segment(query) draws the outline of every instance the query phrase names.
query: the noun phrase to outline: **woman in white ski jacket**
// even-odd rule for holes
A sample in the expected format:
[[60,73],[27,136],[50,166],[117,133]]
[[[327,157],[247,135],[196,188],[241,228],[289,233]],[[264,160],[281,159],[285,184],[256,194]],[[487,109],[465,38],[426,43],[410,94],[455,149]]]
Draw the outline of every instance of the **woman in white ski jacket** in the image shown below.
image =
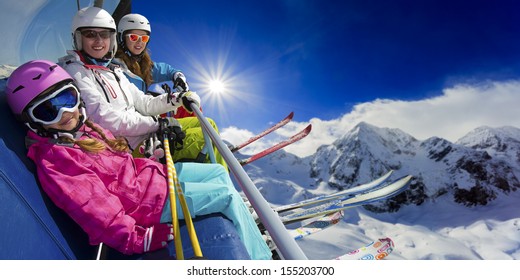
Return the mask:
[[183,102],[194,102],[200,106],[200,98],[193,92],[187,92],[183,94],[174,93],[174,96],[162,95],[155,97],[145,94],[129,81],[118,65],[111,63],[117,50],[116,35],[116,26],[114,20],[110,14],[104,10],[96,7],[88,7],[78,11],[73,20],[72,27],[72,33],[75,50],[66,51],[68,55],[59,59],[59,64],[75,79],[83,98],[88,116],[95,122],[108,129],[116,136],[121,136],[126,138],[132,150],[137,148],[149,135],[159,129],[159,124],[155,116],[171,111],[183,105]]

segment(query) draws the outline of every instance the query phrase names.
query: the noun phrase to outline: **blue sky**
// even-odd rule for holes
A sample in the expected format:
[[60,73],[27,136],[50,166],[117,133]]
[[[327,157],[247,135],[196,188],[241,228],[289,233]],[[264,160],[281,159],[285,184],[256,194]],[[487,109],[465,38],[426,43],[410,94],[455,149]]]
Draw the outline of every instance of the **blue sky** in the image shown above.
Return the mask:
[[[405,100],[410,101],[439,96],[444,88],[463,82],[491,79],[504,80],[518,77],[520,72],[520,1],[419,1],[409,0],[387,1],[285,1],[275,0],[253,1],[176,1],[170,7],[151,5],[149,1],[133,1],[133,11],[148,16],[152,25],[152,39],[150,45],[153,59],[167,62],[185,71],[189,79],[198,81],[201,70],[193,69],[199,64],[207,73],[220,68],[228,75],[228,96],[223,93],[221,106],[217,107],[204,97],[207,113],[212,113],[222,126],[232,125],[253,130],[264,128],[269,121],[274,121],[295,110],[295,119],[305,121],[312,118],[333,119],[351,110],[354,105],[379,99]],[[195,84],[191,87],[202,95],[207,94],[201,84]]]
[[[495,127],[509,125],[520,127],[518,112],[520,85],[520,2],[513,0],[482,1],[442,0],[377,0],[365,1],[270,0],[256,1],[230,0],[200,0],[196,1],[133,1],[133,12],[142,14],[150,19],[152,26],[151,53],[154,60],[168,63],[184,71],[194,91],[201,95],[205,114],[217,121],[222,136],[230,142],[237,143],[248,138],[294,110],[295,120],[262,143],[251,148],[258,150],[295,133],[310,123],[314,126],[310,136],[285,150],[302,156],[311,155],[320,145],[330,144],[362,120],[380,127],[399,128],[421,140],[434,136],[442,137],[454,142],[472,129],[484,125]],[[55,60],[71,48],[70,25],[76,8],[76,1],[62,0],[3,1],[0,5],[0,24],[10,27],[0,30],[5,51],[0,52],[0,64],[18,65],[30,59],[46,59]],[[222,80],[226,89],[220,94],[212,93],[208,85],[211,80]],[[106,5],[113,7],[113,1],[105,0]],[[90,1],[79,1],[83,8]]]

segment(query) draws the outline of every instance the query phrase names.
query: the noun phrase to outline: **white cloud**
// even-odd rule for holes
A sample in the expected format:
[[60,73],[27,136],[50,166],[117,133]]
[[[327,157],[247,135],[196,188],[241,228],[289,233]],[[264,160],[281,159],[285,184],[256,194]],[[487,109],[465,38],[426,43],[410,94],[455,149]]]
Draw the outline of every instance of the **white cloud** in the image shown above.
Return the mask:
[[[519,107],[520,103],[520,81],[515,80],[503,82],[486,82],[476,85],[463,84],[447,89],[439,96],[416,101],[410,101],[379,99],[373,101],[356,105],[352,111],[334,120],[322,120],[314,118],[309,121],[314,126],[311,134],[301,141],[287,147],[286,151],[302,156],[312,155],[320,145],[328,145],[362,121],[381,127],[398,128],[421,140],[434,136],[441,137],[453,142],[477,127],[485,125],[495,127],[510,125],[520,127]],[[300,123],[292,122],[286,126],[276,131],[275,139],[268,139],[271,143],[284,139],[305,127],[308,123]],[[233,140],[234,135],[230,132],[224,136],[235,144]],[[245,130],[239,130],[242,136],[253,133]],[[262,143],[262,147],[268,146],[268,143]]]
[[[228,127],[220,130],[220,135],[224,141],[226,141],[233,145],[237,145],[241,144],[252,137],[255,136],[252,132],[245,129],[240,129],[236,127],[232,126],[233,127]],[[262,150],[268,147],[272,143],[266,138],[256,142],[253,144],[247,146],[240,150],[241,153],[247,154],[251,154]]]

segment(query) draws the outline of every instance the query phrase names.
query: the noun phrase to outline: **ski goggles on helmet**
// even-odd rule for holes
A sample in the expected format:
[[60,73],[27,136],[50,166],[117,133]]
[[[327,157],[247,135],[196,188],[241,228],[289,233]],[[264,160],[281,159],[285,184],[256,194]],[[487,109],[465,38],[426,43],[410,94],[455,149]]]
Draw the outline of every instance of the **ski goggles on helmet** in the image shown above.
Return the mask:
[[130,41],[135,42],[137,42],[140,38],[143,43],[147,43],[149,41],[150,37],[149,35],[140,35],[131,33],[124,36],[128,37]]
[[99,36],[102,39],[108,39],[112,35],[114,31],[108,30],[98,31],[100,32],[93,30],[83,30],[81,31],[80,31],[82,36],[87,37],[85,38],[93,39]]
[[72,84],[67,84],[52,93],[37,101],[28,108],[28,113],[32,120],[43,124],[44,125],[48,125],[56,123],[60,121],[64,112],[74,112],[78,107],[80,103],[79,90]]

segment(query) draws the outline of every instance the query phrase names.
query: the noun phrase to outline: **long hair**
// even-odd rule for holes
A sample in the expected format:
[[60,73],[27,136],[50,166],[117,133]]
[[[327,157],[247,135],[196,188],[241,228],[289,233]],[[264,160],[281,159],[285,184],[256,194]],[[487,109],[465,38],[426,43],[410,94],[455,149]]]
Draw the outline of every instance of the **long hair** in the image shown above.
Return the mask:
[[76,140],[71,138],[62,136],[58,139],[63,142],[75,144],[79,146],[82,150],[93,153],[98,153],[104,151],[107,147],[107,145],[112,149],[119,152],[130,152],[127,142],[123,137],[118,137],[115,139],[109,139],[100,128],[89,120],[86,120],[84,124],[99,134],[102,138],[104,142],[103,142],[96,138],[92,138],[80,140]]
[[126,65],[131,72],[137,75],[143,79],[147,86],[149,86],[153,83],[152,72],[153,62],[150,56],[148,47],[146,47],[141,56],[131,56],[126,53],[122,48],[118,48],[116,55],[116,57],[122,60]]

